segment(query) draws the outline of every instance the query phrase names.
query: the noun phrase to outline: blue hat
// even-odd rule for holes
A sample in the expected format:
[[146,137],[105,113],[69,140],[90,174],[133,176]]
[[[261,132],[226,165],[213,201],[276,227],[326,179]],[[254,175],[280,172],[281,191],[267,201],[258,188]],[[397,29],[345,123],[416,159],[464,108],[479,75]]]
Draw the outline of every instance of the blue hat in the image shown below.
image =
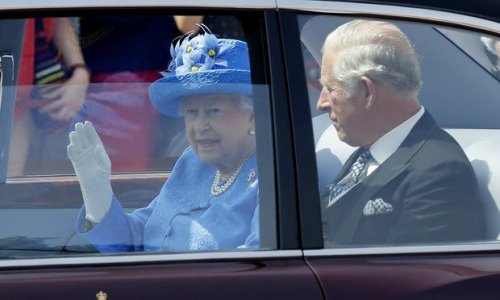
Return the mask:
[[206,27],[202,25],[203,33],[192,38],[188,36],[178,41],[176,45],[172,44],[170,50],[172,58],[167,70],[162,73],[163,77],[152,83],[149,89],[150,98],[154,107],[159,111],[167,115],[180,116],[180,102],[182,96],[201,94],[252,94],[248,49],[246,43],[238,40],[230,39],[219,39],[209,31]]

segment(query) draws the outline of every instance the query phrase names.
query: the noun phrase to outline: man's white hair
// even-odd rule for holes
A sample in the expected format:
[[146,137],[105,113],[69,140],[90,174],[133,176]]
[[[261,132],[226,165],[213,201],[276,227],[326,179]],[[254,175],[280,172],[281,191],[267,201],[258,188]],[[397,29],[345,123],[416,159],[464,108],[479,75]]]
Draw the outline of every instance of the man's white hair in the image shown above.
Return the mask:
[[386,22],[362,20],[354,20],[339,27],[327,36],[322,50],[335,52],[335,65],[332,69],[332,78],[340,84],[348,95],[353,95],[357,89],[361,77],[365,76],[388,87],[401,94],[410,94],[416,96],[421,88],[420,65],[416,54],[408,38],[395,26]]

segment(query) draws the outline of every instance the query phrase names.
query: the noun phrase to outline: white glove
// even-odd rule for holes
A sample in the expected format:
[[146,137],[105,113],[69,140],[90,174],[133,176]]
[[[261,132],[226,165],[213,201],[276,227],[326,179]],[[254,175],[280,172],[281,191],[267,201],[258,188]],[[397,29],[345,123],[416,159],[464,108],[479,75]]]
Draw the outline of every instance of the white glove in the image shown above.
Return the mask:
[[87,121],[83,124],[78,122],[75,126],[75,130],[69,133],[70,143],[67,148],[68,156],[72,163],[81,188],[86,212],[86,218],[95,223],[99,223],[109,210],[112,200],[113,193],[110,182],[111,167],[111,163],[100,139],[91,122]]

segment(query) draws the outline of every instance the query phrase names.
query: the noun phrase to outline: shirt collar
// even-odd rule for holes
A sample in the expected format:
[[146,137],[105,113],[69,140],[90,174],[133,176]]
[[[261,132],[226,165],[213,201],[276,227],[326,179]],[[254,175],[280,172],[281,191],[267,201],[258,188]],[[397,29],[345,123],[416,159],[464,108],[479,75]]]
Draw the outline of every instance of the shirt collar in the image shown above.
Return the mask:
[[425,110],[423,106],[421,106],[420,110],[414,115],[399,125],[388,132],[376,141],[370,148],[370,152],[374,160],[380,165],[394,153],[408,135],[414,126],[422,116],[424,114]]

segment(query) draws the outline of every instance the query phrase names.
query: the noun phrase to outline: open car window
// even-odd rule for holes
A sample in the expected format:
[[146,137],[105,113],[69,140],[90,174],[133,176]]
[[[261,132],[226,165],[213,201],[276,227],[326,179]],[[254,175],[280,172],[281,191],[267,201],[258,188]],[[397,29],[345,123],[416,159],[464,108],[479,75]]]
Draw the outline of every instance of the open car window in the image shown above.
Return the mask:
[[[321,198],[320,203],[323,213],[324,236],[325,248],[408,245],[448,245],[460,242],[473,243],[497,240],[499,234],[498,183],[499,161],[493,153],[498,148],[500,124],[498,120],[500,86],[496,71],[499,57],[495,47],[499,40],[498,36],[468,30],[437,25],[405,21],[387,20],[400,28],[409,39],[417,54],[421,67],[421,77],[423,84],[418,97],[420,103],[435,120],[437,124],[457,142],[475,173],[471,180],[444,182],[435,189],[446,189],[445,185],[457,188],[479,181],[479,193],[472,199],[461,199],[462,195],[455,197],[453,204],[443,211],[434,227],[429,224],[410,228],[415,218],[422,220],[428,216],[418,215],[419,208],[416,194],[404,193],[412,190],[412,186],[402,179],[401,174],[411,174],[412,161],[406,162],[407,170],[404,164],[395,168],[390,181],[379,181],[375,183],[373,178],[384,172],[386,165],[379,165],[380,170],[362,180],[375,185],[366,193],[359,192],[356,197],[352,197],[350,204],[339,204],[340,211],[333,213],[331,208],[342,201],[342,196],[330,199],[334,185],[346,177],[347,172],[341,173],[342,167],[358,147],[349,145],[343,141],[332,123],[336,113],[328,111],[321,112],[317,110],[317,102],[323,87],[318,81],[321,75],[321,63],[324,40],[329,33],[354,18],[342,16],[303,16],[299,17],[304,63],[304,71],[306,76],[316,145],[316,154]],[[438,225],[454,227],[450,234],[439,238],[420,239],[415,237],[424,232],[439,231]],[[484,223],[486,229],[476,237],[452,239],[451,235],[460,236],[459,232],[465,232],[473,224]],[[465,218],[464,223],[441,222],[461,209],[477,211]],[[439,182],[438,172],[429,172],[424,179],[416,180],[415,185]],[[444,196],[431,200],[432,189],[422,188],[420,193],[429,199],[429,207],[440,201],[447,201]],[[424,163],[430,162],[441,155],[445,148],[436,147]],[[473,205],[473,209],[466,209],[464,205]],[[438,214],[439,208],[434,207],[433,212]],[[388,162],[394,161],[394,157],[389,157]],[[328,223],[337,225],[333,229]],[[447,169],[443,165],[439,171]]]
[[[270,100],[263,68],[260,15],[239,13],[205,15],[202,24],[186,31],[178,26],[173,15],[119,13],[109,11],[109,15],[35,16],[1,21],[13,28],[9,36],[1,34],[2,41],[15,38],[18,48],[11,52],[15,59],[15,83],[3,89],[3,96],[10,91],[12,97],[0,103],[0,122],[12,130],[0,133],[5,146],[1,159],[3,179],[0,183],[0,218],[5,225],[0,232],[0,258],[52,256],[97,253],[105,246],[113,249],[107,252],[152,250],[166,252],[272,249],[276,247],[275,201]],[[205,93],[245,94],[245,98],[230,97],[229,109],[240,113],[230,122],[218,127],[206,120],[204,133],[189,136],[189,129],[199,125],[187,126],[183,101],[174,115],[161,114],[152,103],[150,85],[173,70],[170,63],[174,43],[196,37],[198,33],[213,34],[216,40],[237,39],[249,49],[238,59],[247,61],[247,82],[234,89],[211,82],[212,88]],[[109,226],[109,240],[92,240],[85,235],[89,230],[76,220],[86,213],[79,179],[68,156],[69,133],[75,130],[75,124],[91,121],[104,147],[90,152],[106,153],[109,158],[113,205],[119,204],[118,211],[130,213],[163,201],[170,207],[161,208],[169,213],[176,207],[167,222],[162,216],[154,217],[161,209],[144,214],[143,210],[126,221]],[[222,56],[226,48],[213,48],[222,53],[206,54],[214,57],[215,70],[227,68],[229,58]],[[159,83],[161,94],[168,98],[170,91],[185,89],[182,83]],[[177,65],[185,64],[188,73],[203,68],[204,61],[199,59],[191,65],[179,54]],[[203,106],[203,113],[214,119],[220,116],[217,99],[210,102],[213,107]],[[228,176],[218,174],[217,170],[230,157],[237,163]],[[126,241],[114,242],[115,232],[129,226],[131,231],[123,235],[138,234]],[[237,146],[249,140],[241,138],[241,123],[248,127],[243,133],[255,140],[249,145]],[[168,247],[169,235],[184,241],[180,247]],[[157,221],[152,227],[148,218],[152,215]],[[220,207],[215,215],[209,215],[214,206]],[[262,176],[271,180],[262,183],[257,179]],[[176,223],[182,224],[183,230],[178,231]],[[247,123],[242,123],[243,116],[248,117]],[[161,200],[166,194],[170,201]],[[102,182],[96,178],[95,187]]]

